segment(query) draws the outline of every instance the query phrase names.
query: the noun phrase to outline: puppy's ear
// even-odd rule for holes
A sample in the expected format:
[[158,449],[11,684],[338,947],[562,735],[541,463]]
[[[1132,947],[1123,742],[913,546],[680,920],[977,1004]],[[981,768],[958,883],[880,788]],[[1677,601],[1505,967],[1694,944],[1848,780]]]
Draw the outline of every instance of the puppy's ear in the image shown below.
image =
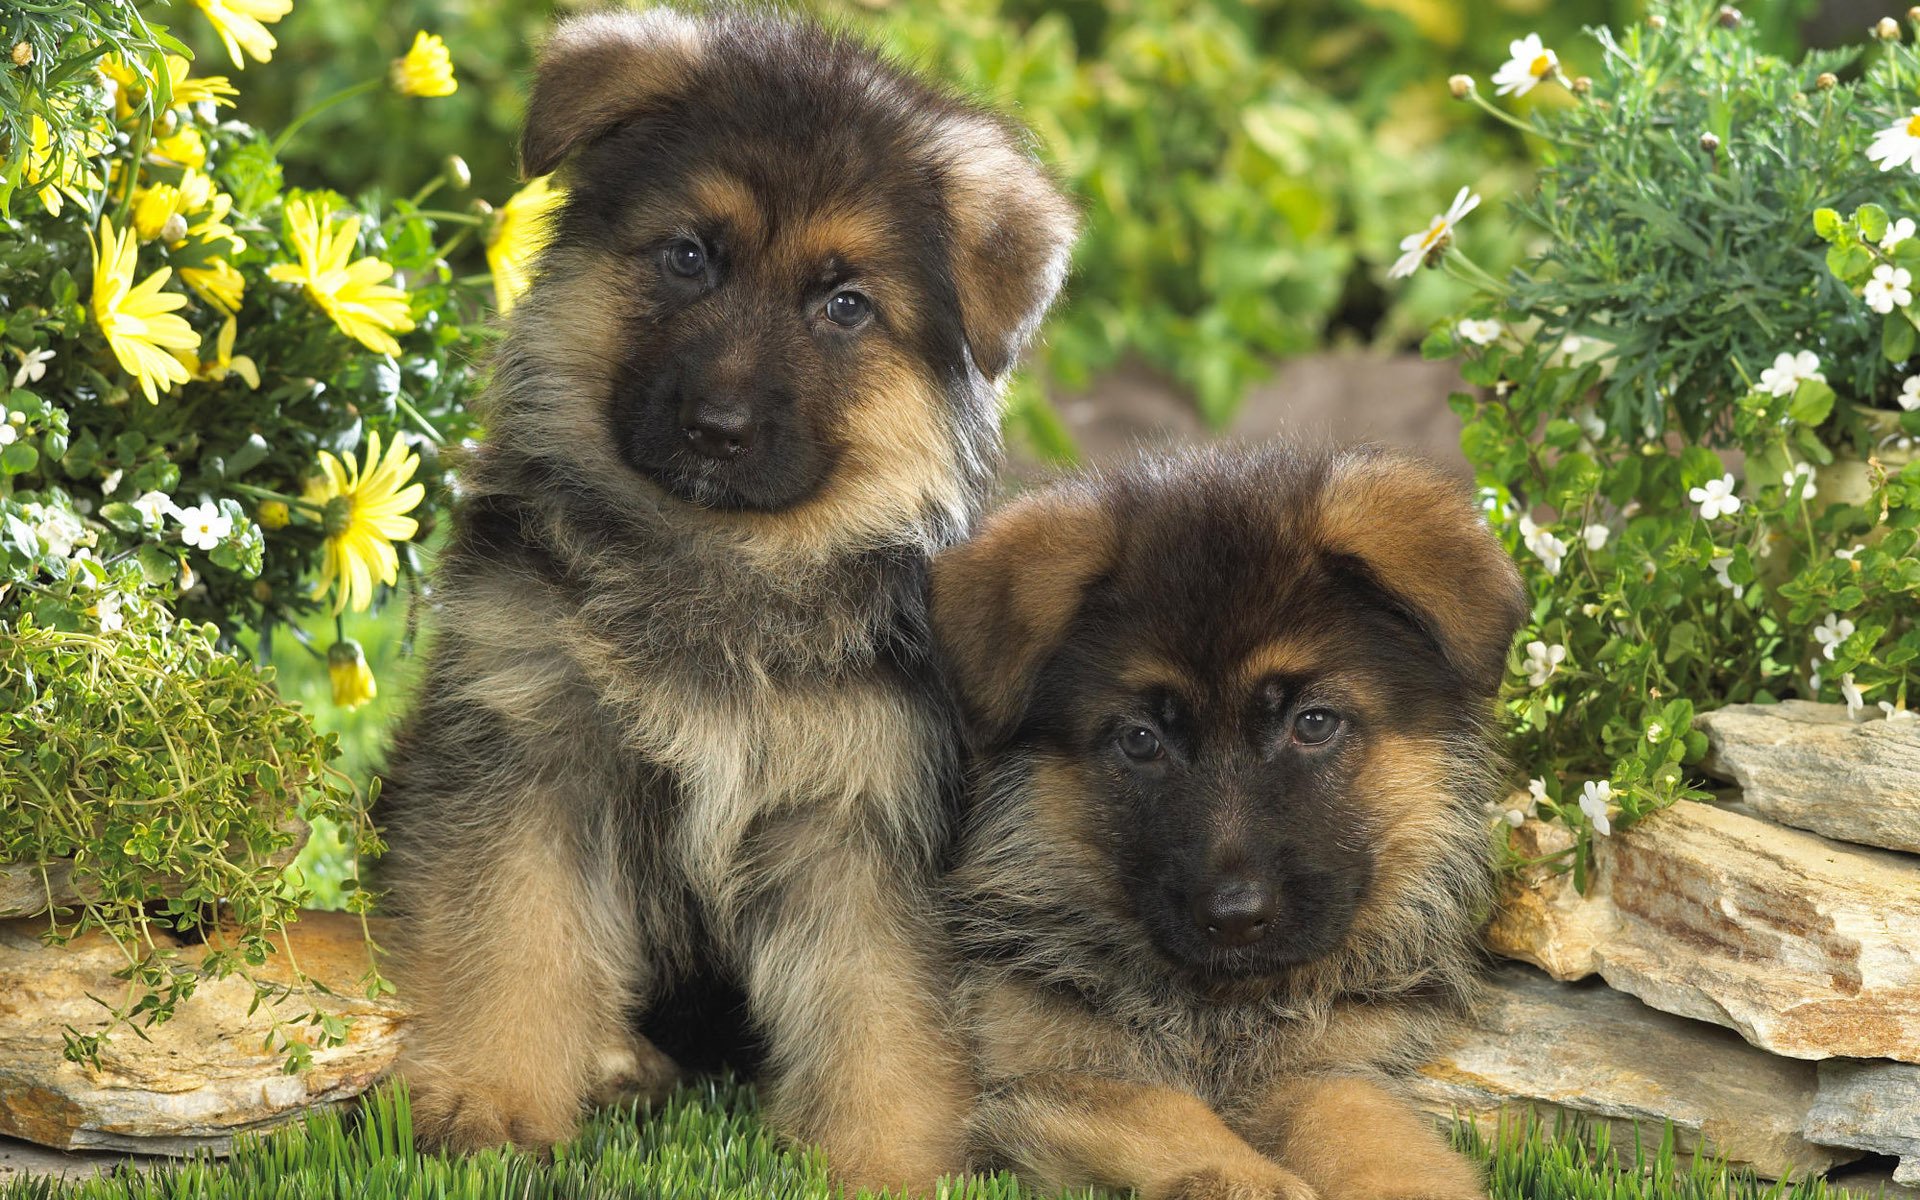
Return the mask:
[[1494,696],[1503,680],[1510,643],[1528,613],[1528,597],[1516,567],[1459,484],[1424,463],[1398,455],[1368,451],[1340,456],[1332,465],[1320,513],[1320,534],[1329,551],[1362,561],[1377,582],[1403,603],[1437,642],[1450,665],[1477,694]]
[[1016,363],[1063,283],[1078,225],[1075,209],[1034,156],[1025,149],[1023,135],[984,116],[971,114],[948,120],[939,139],[936,155],[953,232],[952,260],[965,337],[975,363],[988,379],[997,379]]
[[1111,516],[1086,487],[1066,485],[1017,499],[991,515],[974,539],[938,555],[932,567],[931,614],[934,633],[957,688],[972,739],[986,747],[1011,735],[1024,713],[1038,672],[1063,638],[1091,583],[1112,567],[1115,527]]
[[546,175],[582,145],[675,92],[699,64],[702,53],[701,27],[694,19],[670,9],[657,8],[642,12],[601,12],[573,18],[560,25],[542,50],[521,139],[522,172],[529,177]]

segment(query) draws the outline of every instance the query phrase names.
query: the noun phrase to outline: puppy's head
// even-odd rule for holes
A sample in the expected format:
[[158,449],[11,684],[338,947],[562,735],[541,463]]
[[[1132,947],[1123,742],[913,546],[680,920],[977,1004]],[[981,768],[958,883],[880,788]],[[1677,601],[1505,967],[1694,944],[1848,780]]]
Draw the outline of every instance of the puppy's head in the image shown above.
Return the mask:
[[1001,895],[1041,895],[1071,879],[1079,918],[1119,945],[1144,941],[1177,968],[1208,977],[1259,978],[1339,953],[1400,953],[1411,920],[1452,920],[1484,874],[1478,812],[1491,759],[1485,729],[1525,599],[1517,572],[1458,486],[1417,462],[1369,451],[1324,458],[1268,450],[1145,464],[1110,479],[1076,482],[1025,497],[990,517],[976,538],[935,560],[934,627],[990,775],[1016,763],[1024,776],[982,800],[1020,810],[979,815],[1001,842],[968,862],[966,872],[1030,871],[986,884]]
[[527,173],[561,170],[569,192],[531,295],[517,309],[510,356],[541,376],[535,407],[545,454],[587,466],[597,478],[624,471],[690,506],[816,527],[863,528],[932,510],[963,511],[993,462],[999,385],[1060,286],[1074,229],[1073,213],[1011,126],[898,70],[858,43],[814,26],[727,8],[696,16],[659,8],[583,16],[560,26],[541,56],[521,149]]

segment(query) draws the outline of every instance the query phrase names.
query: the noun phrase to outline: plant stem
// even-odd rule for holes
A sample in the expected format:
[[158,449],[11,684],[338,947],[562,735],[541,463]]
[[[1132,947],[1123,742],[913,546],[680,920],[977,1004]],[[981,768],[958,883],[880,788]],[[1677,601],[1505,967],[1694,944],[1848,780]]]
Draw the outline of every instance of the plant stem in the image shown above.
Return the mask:
[[277,160],[292,137],[311,120],[345,101],[368,93],[383,85],[385,81],[383,77],[376,77],[347,87],[321,100],[293,119],[285,129],[270,143],[270,154]]

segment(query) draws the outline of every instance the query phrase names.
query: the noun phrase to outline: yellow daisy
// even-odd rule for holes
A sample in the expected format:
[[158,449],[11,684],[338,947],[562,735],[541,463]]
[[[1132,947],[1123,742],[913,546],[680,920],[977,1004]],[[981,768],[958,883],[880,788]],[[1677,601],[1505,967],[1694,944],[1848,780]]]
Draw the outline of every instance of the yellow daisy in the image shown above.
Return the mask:
[[189,76],[190,62],[183,56],[168,54],[165,59],[170,79],[172,104],[177,107],[210,100],[217,106],[233,107],[238,91],[226,76],[205,76],[194,78]]
[[246,64],[242,52],[263,63],[270,60],[277,43],[266,25],[277,22],[292,9],[292,0],[192,0],[212,24],[224,44],[235,66],[243,69]]
[[391,265],[372,256],[350,259],[360,231],[360,217],[356,214],[332,226],[330,204],[314,197],[303,197],[286,204],[284,223],[286,235],[299,254],[300,264],[277,264],[269,268],[269,276],[277,281],[302,284],[310,298],[347,334],[377,353],[397,355],[400,349],[390,332],[408,332],[415,327],[409,313],[409,298],[405,290],[385,284],[395,271]]
[[216,339],[215,359],[201,361],[193,351],[175,351],[175,356],[197,381],[223,383],[230,375],[240,377],[252,390],[260,387],[260,378],[256,366],[249,356],[234,356],[232,352],[237,334],[237,323],[233,315],[228,315]]
[[54,142],[51,128],[41,115],[35,114],[30,117],[28,151],[24,177],[25,186],[36,193],[49,214],[58,217],[65,197],[83,205],[89,204],[89,193],[101,186],[100,176],[89,167],[88,156],[99,151],[92,137],[87,138],[83,153],[69,150],[63,155]]
[[172,271],[164,266],[135,286],[133,279],[138,241],[132,231],[117,237],[109,218],[102,216],[95,256],[91,310],[120,365],[136,379],[150,404],[158,401],[157,391],[168,391],[189,379],[189,373],[167,350],[197,350],[199,339],[185,319],[173,311],[188,303],[183,293],[160,291]]
[[503,205],[487,236],[486,256],[494,283],[497,309],[504,316],[531,284],[533,271],[555,210],[565,201],[565,190],[550,185],[550,177],[543,176],[530,182]]
[[406,55],[392,62],[390,76],[393,87],[403,94],[420,97],[439,97],[453,94],[458,89],[448,49],[440,36],[419,31]]
[[412,480],[420,459],[396,436],[383,453],[379,432],[370,433],[364,457],[365,472],[350,453],[341,458],[323,450],[319,463],[321,474],[307,483],[304,498],[322,509],[325,538],[321,574],[312,594],[318,597],[335,588],[335,614],[350,606],[358,612],[369,607],[376,584],[393,585],[397,579],[397,558],[392,542],[410,539],[418,529],[417,521],[405,515],[422,501],[424,486]]
[[196,267],[181,267],[180,272],[182,280],[210,305],[230,316],[237,311],[244,294],[245,278],[227,259],[215,257]]
[[328,653],[328,666],[333,702],[336,706],[347,709],[356,709],[377,696],[377,683],[359,644],[350,638],[334,643]]
[[246,243],[226,220],[232,209],[232,198],[230,194],[214,192],[205,215],[188,226],[188,236],[208,246],[222,240],[230,243],[229,254],[238,254],[246,250]]
[[196,127],[182,124],[173,135],[153,139],[149,146],[149,154],[166,162],[189,168],[200,168],[206,164],[207,151],[204,137]]

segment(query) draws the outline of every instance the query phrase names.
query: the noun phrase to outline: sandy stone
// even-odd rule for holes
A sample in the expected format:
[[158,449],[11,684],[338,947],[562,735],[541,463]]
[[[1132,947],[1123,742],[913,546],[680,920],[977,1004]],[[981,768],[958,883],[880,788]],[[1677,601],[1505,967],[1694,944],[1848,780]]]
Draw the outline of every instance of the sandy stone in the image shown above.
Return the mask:
[[1844,841],[1920,853],[1920,720],[1885,720],[1874,711],[1874,719],[1850,722],[1842,705],[1789,701],[1774,705],[1735,705],[1701,715],[1696,724],[1709,738],[1709,752],[1702,768],[1714,776],[1739,784],[1741,804],[1764,817]]
[[1902,1185],[1920,1185],[1920,1067],[1897,1063],[1832,1060],[1819,1064],[1817,1092],[1804,1129],[1807,1137],[1900,1158],[1892,1179]]
[[[1734,1028],[1752,1045],[1796,1058],[1858,1057],[1920,1062],[1920,859],[1850,846],[1708,804],[1683,803],[1599,843],[1588,895],[1575,894],[1570,877],[1534,869],[1509,887],[1489,932],[1489,944],[1499,953],[1533,963],[1563,981],[1593,974],[1661,1010]],[[1512,833],[1514,848],[1530,856],[1564,842],[1565,833],[1530,823]]]
[[[111,942],[95,934],[62,949],[42,945],[40,921],[0,921],[0,1133],[63,1150],[109,1149],[151,1154],[186,1154],[202,1148],[224,1153],[235,1134],[281,1124],[318,1105],[345,1100],[363,1091],[392,1066],[406,1017],[392,996],[369,1002],[359,990],[368,955],[357,919],[342,914],[308,913],[290,929],[290,941],[301,968],[336,993],[332,998],[298,991],[277,1010],[285,1021],[316,1007],[354,1017],[345,1045],[314,1051],[311,1069],[295,1076],[282,1073],[283,1059],[262,1047],[273,1018],[267,1005],[249,1017],[252,989],[238,978],[203,984],[171,1020],[149,1031],[149,1041],[123,1029],[108,1041],[99,1070],[68,1062],[63,1057],[62,1027],[97,1028],[102,1010],[87,995],[119,995],[126,985],[111,976],[126,962]],[[262,970],[262,978],[284,984],[293,982],[283,953]]]

